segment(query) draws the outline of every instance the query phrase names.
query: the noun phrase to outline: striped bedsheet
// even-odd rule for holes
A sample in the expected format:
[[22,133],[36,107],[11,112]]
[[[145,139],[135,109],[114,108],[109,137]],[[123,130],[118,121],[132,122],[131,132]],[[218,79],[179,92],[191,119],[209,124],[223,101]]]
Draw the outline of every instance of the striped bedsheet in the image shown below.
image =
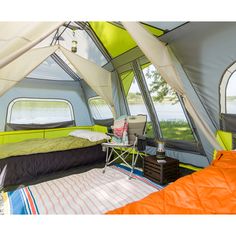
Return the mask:
[[135,174],[132,180],[128,179],[129,172],[124,168],[120,166],[111,166],[113,167],[108,167],[105,174],[102,173],[102,169],[93,169],[84,173],[76,174],[30,186],[19,189],[12,192],[2,193],[3,203],[3,210],[4,214],[84,214],[102,214],[108,211],[125,205],[126,204],[140,199],[155,191],[159,191],[162,187],[152,182],[138,174]]

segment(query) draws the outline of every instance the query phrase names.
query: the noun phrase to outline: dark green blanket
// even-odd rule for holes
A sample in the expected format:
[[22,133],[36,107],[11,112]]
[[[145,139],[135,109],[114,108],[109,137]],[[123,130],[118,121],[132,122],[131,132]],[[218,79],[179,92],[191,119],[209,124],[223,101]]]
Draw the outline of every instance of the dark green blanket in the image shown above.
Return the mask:
[[7,158],[7,157],[25,155],[40,153],[44,153],[56,151],[60,151],[79,148],[82,148],[96,145],[107,141],[105,140],[98,141],[96,142],[92,142],[86,139],[69,136],[65,137],[64,137],[49,139],[33,139],[15,143],[12,143],[0,145],[0,159]]

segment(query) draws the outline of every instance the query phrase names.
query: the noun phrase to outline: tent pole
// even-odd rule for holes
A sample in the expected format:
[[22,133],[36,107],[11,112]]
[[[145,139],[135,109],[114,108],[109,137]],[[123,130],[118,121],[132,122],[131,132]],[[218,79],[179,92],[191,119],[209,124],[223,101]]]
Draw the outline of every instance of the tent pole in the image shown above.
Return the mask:
[[118,81],[119,87],[120,93],[121,91],[122,98],[124,102],[125,108],[127,115],[130,115],[130,111],[127,100],[125,94],[123,85],[121,81],[119,73],[118,73],[116,69],[115,71]]
[[139,64],[137,60],[136,60],[132,62],[133,71],[139,87],[147,109],[151,119],[153,127],[155,137],[159,139],[160,138],[162,137],[162,134],[158,119],[158,118],[152,99],[148,90],[147,84],[142,69]]

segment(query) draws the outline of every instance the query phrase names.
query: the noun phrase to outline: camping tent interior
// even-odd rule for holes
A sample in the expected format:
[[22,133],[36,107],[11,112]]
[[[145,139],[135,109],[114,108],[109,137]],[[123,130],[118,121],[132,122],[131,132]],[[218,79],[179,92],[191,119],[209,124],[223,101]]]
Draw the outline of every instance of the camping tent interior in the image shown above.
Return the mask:
[[235,43],[236,29],[236,23],[223,22],[84,22],[0,22],[0,29],[0,132],[0,143],[4,144],[4,135],[25,130],[32,130],[52,128],[81,127],[104,126],[110,128],[116,118],[125,115],[147,114],[148,118],[147,131],[147,154],[156,154],[156,140],[164,140],[167,155],[179,160],[183,164],[201,168],[209,165],[213,159],[214,150],[231,149],[217,132],[227,126],[226,132],[234,132],[235,126],[226,124],[234,123],[235,104],[234,77],[236,53]]

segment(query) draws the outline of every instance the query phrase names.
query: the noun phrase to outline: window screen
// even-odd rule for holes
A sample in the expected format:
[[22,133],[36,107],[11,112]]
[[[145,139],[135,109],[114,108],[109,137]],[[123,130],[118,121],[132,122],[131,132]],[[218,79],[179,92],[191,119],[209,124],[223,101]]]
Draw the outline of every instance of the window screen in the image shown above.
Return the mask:
[[143,114],[147,115],[146,136],[150,138],[154,138],[153,128],[152,123],[150,119],[149,115],[140,90],[136,80],[134,77],[127,96],[127,100],[129,108],[131,115],[134,115]]
[[177,95],[176,94],[161,77],[157,72],[153,65],[151,65],[143,69],[143,71],[147,84],[150,93],[153,101],[160,124],[160,127],[162,132],[163,138],[168,139],[175,140],[196,141],[193,135],[192,130],[187,120],[183,109]]
[[111,109],[107,103],[101,98],[100,97],[96,97],[94,98],[90,98],[88,102],[89,104],[90,109],[92,114],[92,117],[96,120],[101,120],[112,119],[113,117],[113,115]]
[[9,124],[46,124],[63,122],[72,121],[74,120],[73,110],[71,104],[67,101],[63,100],[45,99],[33,99],[21,98],[15,100],[11,102],[8,109],[7,122]]
[[227,87],[226,90],[226,103],[227,113],[234,114],[236,114],[236,83],[236,70],[230,77],[228,81]]
[[49,57],[44,61],[28,75],[27,76],[28,79],[33,78],[45,80],[61,80],[70,81],[74,81],[73,78],[70,77],[52,58],[53,57]]

